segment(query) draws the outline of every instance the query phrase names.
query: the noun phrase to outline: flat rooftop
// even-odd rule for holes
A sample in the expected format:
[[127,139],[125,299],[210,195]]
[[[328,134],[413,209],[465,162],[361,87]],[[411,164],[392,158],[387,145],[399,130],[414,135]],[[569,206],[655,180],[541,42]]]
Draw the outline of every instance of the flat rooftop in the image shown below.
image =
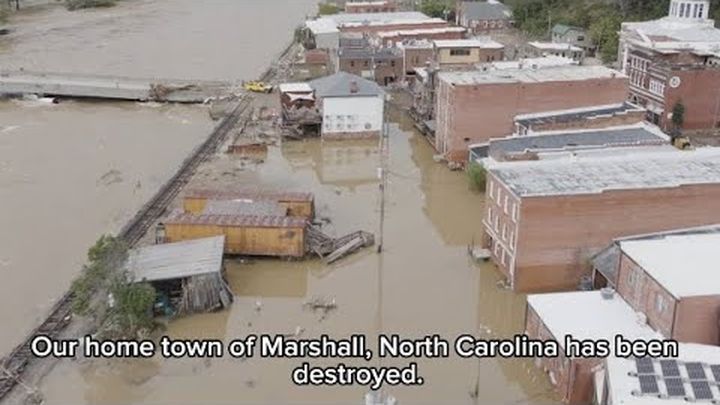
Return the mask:
[[196,189],[191,189],[185,192],[184,198],[197,198],[221,200],[225,199],[236,200],[243,200],[248,202],[273,200],[274,201],[288,201],[309,202],[314,200],[313,194],[308,192],[278,191],[280,192],[249,189]]
[[714,184],[720,183],[720,148],[708,147],[690,151],[675,150],[666,152],[648,153],[634,153],[630,152],[618,155],[569,159],[511,162],[494,162],[490,160],[484,161],[488,169],[520,197],[531,197],[565,195],[594,194],[612,190],[628,190],[678,187],[683,185]]
[[501,49],[505,46],[493,40],[487,39],[460,39],[456,40],[437,40],[433,41],[436,48],[471,48],[494,49]]
[[565,51],[582,52],[582,48],[580,48],[571,44],[567,43],[543,42],[539,42],[536,41],[528,43],[530,46],[539,50],[552,51]]
[[438,28],[424,28],[416,29],[400,30],[382,31],[375,34],[377,36],[381,38],[390,37],[401,36],[424,35],[429,35],[447,33],[463,33],[467,30],[463,27],[442,27]]
[[669,144],[669,138],[657,128],[642,124],[631,126],[615,127],[593,130],[554,131],[535,135],[523,136],[515,136],[499,139],[491,139],[489,143],[489,155],[497,159],[507,155],[530,152],[554,150],[558,151],[565,150],[624,146]]
[[248,215],[230,215],[202,214],[198,215],[177,211],[170,214],[162,223],[169,225],[207,225],[223,227],[262,228],[304,228],[306,224],[306,220],[300,217],[278,216]]
[[440,72],[438,76],[440,80],[455,85],[465,85],[470,86],[486,84],[519,83],[563,82],[572,81],[581,81],[595,79],[603,79],[624,78],[623,73],[601,66],[559,66],[532,68],[533,67],[496,70],[492,69],[485,71],[478,70],[472,71]]
[[577,291],[573,292],[528,295],[527,300],[528,304],[536,313],[561,346],[564,347],[565,337],[571,335],[576,339],[605,339],[613,342],[615,335],[620,334],[629,339],[654,339],[660,336],[647,325],[639,320],[636,313],[619,294],[615,293],[612,299],[603,298],[600,291]]
[[125,267],[135,281],[154,281],[176,279],[212,273],[218,273],[222,270],[222,266],[225,236],[218,236],[174,243],[152,245],[131,250],[128,255]]
[[720,273],[717,268],[720,258],[720,228],[712,232],[660,235],[656,237],[636,240],[625,240],[618,242],[622,251],[645,270],[648,274],[674,296],[678,298],[694,296],[720,295]]
[[[623,358],[609,357],[606,362],[607,384],[610,396],[614,404],[635,405],[686,405],[690,403],[717,403],[720,399],[720,389],[717,384],[720,380],[720,347],[715,346],[687,343],[679,343],[679,357],[671,359],[643,359],[639,362],[633,358]],[[642,377],[643,385],[639,384]]]
[[553,123],[563,123],[611,116],[624,114],[631,112],[645,111],[643,107],[628,102],[614,104],[602,105],[572,109],[558,110],[528,114],[519,115],[515,117],[515,122],[526,127],[538,124]]

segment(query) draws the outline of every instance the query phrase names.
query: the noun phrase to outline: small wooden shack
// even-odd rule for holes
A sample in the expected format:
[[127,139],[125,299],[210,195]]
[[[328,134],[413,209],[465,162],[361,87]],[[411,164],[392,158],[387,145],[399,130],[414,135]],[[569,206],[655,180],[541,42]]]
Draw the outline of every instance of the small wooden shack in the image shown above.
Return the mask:
[[141,247],[130,251],[124,267],[133,282],[148,282],[155,288],[158,295],[156,310],[164,315],[187,314],[205,312],[228,307],[233,299],[233,294],[223,277],[223,254],[225,242],[225,236],[214,236],[214,237]]
[[198,189],[196,190],[190,190],[185,193],[183,204],[183,208],[187,213],[198,214],[203,213],[206,205],[209,200],[235,200],[247,202],[266,201],[272,201],[276,202],[287,209],[287,215],[293,217],[299,217],[311,220],[314,216],[314,197],[312,193],[302,192],[273,192],[241,189],[231,190],[220,190]]
[[[259,256],[292,257],[300,258],[304,256],[306,251],[305,243],[306,219],[301,217],[278,216],[242,215],[209,215],[205,214],[195,215],[190,212],[175,212],[163,223],[165,231],[165,239],[169,242],[174,242],[213,236],[224,235],[226,239],[224,252],[228,254]],[[190,208],[197,208],[199,200],[194,200],[195,205]]]

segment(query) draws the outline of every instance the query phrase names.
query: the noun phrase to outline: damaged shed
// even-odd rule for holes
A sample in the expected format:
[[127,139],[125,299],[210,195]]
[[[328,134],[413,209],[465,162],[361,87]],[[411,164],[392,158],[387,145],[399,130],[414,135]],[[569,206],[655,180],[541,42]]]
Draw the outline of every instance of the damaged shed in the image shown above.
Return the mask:
[[305,232],[307,224],[306,218],[283,216],[239,215],[195,215],[191,213],[175,212],[164,222],[166,240],[170,242],[189,240],[206,237],[224,235],[226,239],[224,252],[228,254],[255,256],[292,257],[299,258],[305,256]]
[[314,218],[314,198],[313,193],[284,191],[280,192],[275,192],[241,189],[229,189],[219,190],[198,189],[186,191],[183,201],[183,208],[185,212],[195,214],[202,214],[209,200],[233,200],[247,203],[258,202],[275,202],[287,210],[286,215],[293,217],[298,217],[310,219]]
[[165,315],[201,313],[228,307],[233,300],[233,294],[223,277],[223,254],[225,243],[225,236],[216,236],[207,238],[190,240],[173,243],[153,245],[130,250],[125,267],[132,280],[136,282],[148,282],[157,290],[158,298],[155,308]]

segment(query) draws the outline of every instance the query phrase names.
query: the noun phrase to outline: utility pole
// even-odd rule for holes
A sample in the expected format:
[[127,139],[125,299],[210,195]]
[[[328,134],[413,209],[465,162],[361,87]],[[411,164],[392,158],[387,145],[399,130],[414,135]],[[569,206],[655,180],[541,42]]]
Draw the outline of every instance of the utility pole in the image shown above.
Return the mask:
[[389,147],[389,130],[387,116],[388,112],[387,105],[387,95],[383,93],[383,113],[382,128],[380,140],[380,166],[379,170],[380,184],[380,226],[377,253],[382,253],[383,249],[384,237],[385,201],[386,197],[387,179]]

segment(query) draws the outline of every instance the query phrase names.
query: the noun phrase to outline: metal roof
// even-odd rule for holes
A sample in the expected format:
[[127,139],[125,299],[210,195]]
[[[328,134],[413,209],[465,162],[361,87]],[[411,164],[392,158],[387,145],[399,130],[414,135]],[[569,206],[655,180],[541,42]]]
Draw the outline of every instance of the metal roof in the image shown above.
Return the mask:
[[185,192],[185,198],[200,198],[220,200],[239,200],[260,201],[301,202],[310,202],[314,200],[314,194],[307,192],[281,191],[264,191],[249,189],[192,189]]
[[401,59],[403,54],[396,48],[372,48],[342,47],[338,51],[338,57],[341,59],[373,59],[377,61],[396,59]]
[[489,156],[497,159],[505,155],[533,151],[571,149],[587,147],[620,146],[648,145],[669,144],[669,138],[660,132],[651,130],[649,126],[643,125],[637,126],[610,128],[595,130],[578,130],[527,136],[516,136],[499,139],[491,139],[489,143]]
[[233,227],[274,228],[300,228],[305,227],[307,220],[300,217],[278,216],[246,215],[221,215],[207,214],[195,215],[191,213],[179,212],[174,212],[162,223],[172,225],[209,225]]
[[585,32],[585,30],[584,29],[580,27],[567,25],[563,24],[555,24],[552,29],[552,32],[560,35],[564,35],[568,32],[572,30],[572,31]]
[[472,48],[495,49],[501,49],[505,46],[493,40],[487,39],[481,39],[482,37],[471,39],[442,40],[434,40],[433,42],[436,48]]
[[674,150],[669,152],[645,153],[629,153],[599,157],[551,160],[512,162],[499,162],[487,161],[487,169],[504,183],[517,195],[523,197],[584,194],[600,193],[611,190],[623,190],[678,187],[684,185],[707,184],[720,184],[720,148],[707,147],[691,151]]
[[176,279],[212,273],[220,273],[222,266],[225,236],[213,237],[180,242],[147,246],[131,250],[124,267],[129,273],[134,281],[152,281]]
[[[347,97],[370,96],[382,96],[384,92],[377,83],[349,73],[341,71],[332,75],[313,80],[309,83],[315,89],[317,97]],[[353,82],[357,85],[357,91],[353,92],[351,90]]]
[[462,14],[468,19],[487,20],[503,20],[512,18],[512,13],[509,7],[500,2],[482,1],[463,1],[461,5]]
[[535,124],[568,122],[577,121],[584,119],[621,114],[632,111],[644,111],[643,107],[627,102],[617,104],[603,105],[572,109],[552,111],[537,113],[519,115],[515,117],[516,123],[528,127]]
[[209,200],[205,205],[202,213],[206,215],[242,215],[265,216],[287,216],[287,208],[283,207],[274,201],[256,201],[234,200]]

